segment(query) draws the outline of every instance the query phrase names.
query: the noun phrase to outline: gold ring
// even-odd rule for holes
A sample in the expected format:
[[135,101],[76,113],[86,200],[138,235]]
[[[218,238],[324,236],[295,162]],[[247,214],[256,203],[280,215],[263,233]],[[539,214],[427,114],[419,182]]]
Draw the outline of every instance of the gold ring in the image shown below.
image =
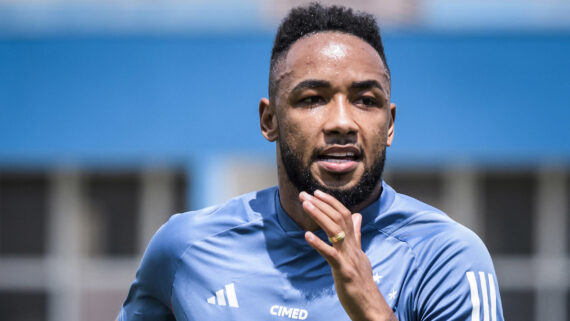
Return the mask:
[[328,237],[329,241],[334,244],[335,243],[342,241],[345,237],[346,236],[344,231],[342,231],[331,237]]

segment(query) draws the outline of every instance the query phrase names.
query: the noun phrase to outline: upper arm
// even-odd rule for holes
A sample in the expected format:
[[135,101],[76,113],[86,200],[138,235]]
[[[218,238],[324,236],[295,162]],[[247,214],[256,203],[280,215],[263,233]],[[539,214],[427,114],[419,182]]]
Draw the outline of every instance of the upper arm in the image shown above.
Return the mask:
[[415,291],[416,301],[415,310],[420,320],[439,321],[463,320],[480,321],[503,321],[502,308],[497,280],[490,256],[485,246],[473,232],[461,227],[460,229],[439,235],[428,241],[424,253],[419,258],[420,264],[417,277],[417,287]]
[[175,242],[176,233],[174,224],[171,220],[161,227],[153,237],[146,250],[136,274],[136,277],[130,288],[129,292],[118,317],[118,321],[160,321],[175,320],[171,308],[170,298],[171,298],[172,285],[178,257],[178,248],[180,245]]

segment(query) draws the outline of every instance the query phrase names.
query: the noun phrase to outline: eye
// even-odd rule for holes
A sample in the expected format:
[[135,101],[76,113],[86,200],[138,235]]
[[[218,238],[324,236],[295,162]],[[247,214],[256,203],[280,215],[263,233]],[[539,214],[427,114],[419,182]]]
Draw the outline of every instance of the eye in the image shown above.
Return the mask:
[[380,105],[375,97],[369,96],[363,96],[359,98],[354,102],[354,103],[358,105],[362,105],[367,107],[371,107],[378,106]]
[[311,96],[303,98],[298,102],[299,105],[310,106],[324,104],[326,103],[326,101],[323,97],[319,96]]

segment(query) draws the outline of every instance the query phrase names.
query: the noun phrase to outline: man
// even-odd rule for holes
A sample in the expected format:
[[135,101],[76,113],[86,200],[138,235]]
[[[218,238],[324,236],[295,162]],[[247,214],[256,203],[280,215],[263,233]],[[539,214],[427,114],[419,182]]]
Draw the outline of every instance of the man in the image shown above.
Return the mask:
[[390,76],[376,22],[370,15],[353,13],[350,9],[312,5],[291,10],[279,28],[272,52],[268,99],[260,99],[259,110],[261,131],[266,139],[276,143],[279,186],[234,198],[225,204],[174,216],[158,231],[149,245],[118,320],[274,320],[289,319],[312,320],[503,320],[501,303],[494,269],[488,252],[477,236],[436,209],[396,192],[381,180],[386,148],[393,142],[396,107],[390,100]]

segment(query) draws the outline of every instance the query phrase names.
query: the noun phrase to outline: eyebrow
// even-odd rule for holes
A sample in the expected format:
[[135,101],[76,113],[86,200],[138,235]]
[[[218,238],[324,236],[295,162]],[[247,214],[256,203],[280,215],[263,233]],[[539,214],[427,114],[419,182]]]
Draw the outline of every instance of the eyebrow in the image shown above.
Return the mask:
[[306,89],[327,88],[331,88],[332,87],[330,82],[322,80],[308,79],[310,80],[305,80],[296,85],[292,90],[292,92],[293,92]]
[[374,80],[367,80],[363,81],[354,82],[351,84],[351,88],[356,89],[370,89],[375,87],[379,89],[383,92],[384,92],[384,88],[382,86],[378,81]]
[[[330,82],[324,80],[310,79],[309,80],[305,80],[296,85],[292,90],[292,92],[307,89],[327,88],[331,88],[332,86]],[[352,83],[351,86],[352,89],[359,89],[361,90],[366,89],[377,88],[384,92],[384,88],[382,86],[378,81],[371,79],[372,80],[357,81]]]

